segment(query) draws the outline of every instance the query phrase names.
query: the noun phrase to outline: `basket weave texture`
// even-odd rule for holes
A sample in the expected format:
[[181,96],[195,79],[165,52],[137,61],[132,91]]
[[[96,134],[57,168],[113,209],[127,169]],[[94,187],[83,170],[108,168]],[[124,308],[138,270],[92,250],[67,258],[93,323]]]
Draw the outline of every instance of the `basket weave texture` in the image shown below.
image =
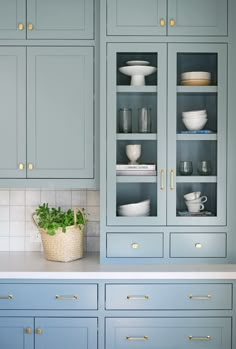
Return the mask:
[[[46,233],[46,231],[38,226],[36,221],[34,217],[36,213],[33,213],[32,218],[40,233],[45,257],[47,260],[54,261],[67,262],[79,259],[83,257],[83,245],[84,229],[84,225],[79,225],[75,224],[71,226],[66,227],[66,233],[62,232],[62,228],[59,228],[56,232],[56,234],[52,236]],[[74,218],[76,221],[76,211],[74,211]],[[79,209],[82,213],[83,214],[82,210]]]

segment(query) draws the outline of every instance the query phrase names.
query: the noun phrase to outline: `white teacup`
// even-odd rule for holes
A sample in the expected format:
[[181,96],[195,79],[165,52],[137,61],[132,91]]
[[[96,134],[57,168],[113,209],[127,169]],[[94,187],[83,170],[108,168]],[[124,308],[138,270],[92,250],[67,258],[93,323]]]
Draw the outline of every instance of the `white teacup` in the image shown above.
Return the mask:
[[190,203],[189,201],[185,201],[187,207],[189,212],[196,213],[200,212],[200,211],[204,210],[204,205],[201,203]]
[[192,192],[184,195],[184,199],[188,201],[190,200],[194,200],[200,198],[201,192]]
[[196,199],[192,200],[188,200],[189,203],[205,203],[207,201],[207,197],[205,196],[201,196],[203,197],[200,197]]

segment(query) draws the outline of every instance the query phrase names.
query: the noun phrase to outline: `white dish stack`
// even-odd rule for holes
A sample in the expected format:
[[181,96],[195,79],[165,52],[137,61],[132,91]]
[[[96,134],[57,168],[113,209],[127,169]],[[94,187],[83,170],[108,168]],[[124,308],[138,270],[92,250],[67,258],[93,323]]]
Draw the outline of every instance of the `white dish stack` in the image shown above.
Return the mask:
[[145,200],[140,202],[123,205],[120,205],[118,208],[118,212],[120,216],[129,216],[133,217],[144,216],[149,216],[150,214],[150,200]]
[[195,72],[186,72],[181,74],[181,84],[183,85],[198,86],[209,85],[211,81],[211,73],[209,72],[197,71],[193,71]]
[[206,110],[196,110],[194,111],[190,111],[182,112],[182,120],[184,124],[187,129],[193,131],[197,131],[203,129],[203,128],[207,122],[207,114]]

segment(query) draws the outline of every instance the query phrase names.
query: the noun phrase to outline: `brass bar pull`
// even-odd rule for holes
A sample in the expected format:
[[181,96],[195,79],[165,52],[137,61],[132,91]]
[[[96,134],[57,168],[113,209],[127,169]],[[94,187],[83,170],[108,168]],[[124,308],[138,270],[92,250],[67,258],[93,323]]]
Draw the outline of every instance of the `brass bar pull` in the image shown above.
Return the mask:
[[175,26],[176,23],[174,19],[170,19],[169,24],[171,27]]
[[202,341],[210,341],[211,340],[211,336],[201,337],[197,337],[189,336],[189,340]]
[[57,295],[56,294],[55,299],[60,300],[77,300],[79,298],[78,295],[66,296]]
[[129,295],[127,297],[128,300],[148,300],[149,298],[149,296],[147,295],[139,295],[135,296]]
[[33,24],[32,23],[28,23],[28,30],[33,30]]
[[42,334],[42,329],[40,328],[36,328],[35,332],[37,332],[35,333],[39,335]]
[[13,295],[10,294],[6,296],[1,296],[0,294],[0,299],[13,299]]
[[174,171],[172,168],[170,171],[170,190],[174,190]]
[[163,27],[165,26],[165,20],[166,19],[162,18],[160,20],[160,26]]
[[193,296],[191,293],[189,296],[189,299],[194,300],[211,300],[212,298],[212,296],[211,295],[203,296]]
[[127,335],[126,340],[133,341],[141,341],[148,340],[148,336],[138,337],[131,337],[128,336]]
[[31,328],[29,327],[28,326],[25,330],[26,335],[27,334],[31,334]]
[[163,190],[164,190],[164,169],[161,169],[160,172],[160,189]]
[[19,23],[18,26],[18,30],[24,30],[24,24],[23,23]]

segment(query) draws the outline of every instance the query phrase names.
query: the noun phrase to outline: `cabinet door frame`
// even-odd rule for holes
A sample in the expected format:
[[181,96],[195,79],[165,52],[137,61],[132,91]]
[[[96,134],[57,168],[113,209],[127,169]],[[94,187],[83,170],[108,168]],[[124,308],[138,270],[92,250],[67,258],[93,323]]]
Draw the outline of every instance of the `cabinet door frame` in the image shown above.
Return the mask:
[[[0,2],[0,10],[3,16],[3,23],[1,20],[0,35],[0,39],[25,39],[26,37],[26,0],[14,0],[15,4],[14,5],[14,10],[13,12],[11,6],[12,0],[11,2],[7,0],[1,0]],[[1,7],[1,6],[5,8],[5,12],[6,10],[6,3],[9,7],[9,14],[11,15],[10,19],[7,15]],[[22,29],[19,29],[18,26],[20,24],[24,25]],[[5,24],[7,26],[4,28]],[[2,5],[1,2],[2,2],[4,3]]]
[[[110,43],[107,49],[107,167],[107,225],[126,225],[130,226],[141,225],[165,225],[166,221],[166,203],[166,192],[165,188],[166,182],[166,177],[164,180],[164,189],[161,188],[160,177],[160,170],[163,168],[165,178],[166,159],[166,92],[167,88],[166,81],[166,71],[167,49],[166,44],[154,44],[126,43],[120,44]],[[158,80],[157,105],[157,152],[157,179],[156,186],[158,202],[156,216],[138,217],[122,217],[116,216],[116,173],[115,169],[116,167],[117,141],[115,136],[117,131],[116,119],[117,115],[117,105],[116,74],[117,70],[116,63],[116,54],[120,52],[149,52],[158,54],[158,72],[157,76]]]
[[[168,138],[169,142],[168,153],[168,176],[167,181],[168,185],[167,196],[168,207],[167,214],[167,225],[226,225],[226,198],[227,148],[227,62],[227,44],[169,44],[168,53],[168,65],[169,69],[168,78],[168,100],[170,101],[168,111]],[[217,100],[217,123],[218,121],[217,133],[217,216],[207,217],[176,217],[176,210],[177,199],[176,195],[176,176],[174,176],[174,190],[169,189],[171,188],[170,170],[174,169],[175,175],[177,166],[176,161],[176,154],[177,148],[176,135],[177,125],[176,127],[177,89],[177,53],[190,53],[215,53],[219,56],[217,65],[218,69]]]
[[[16,337],[16,331],[17,331],[19,335],[21,340],[20,342],[18,341],[19,337],[16,340],[15,347],[19,348],[20,349],[33,349],[34,347],[34,320],[33,318],[21,317],[23,318],[15,317],[1,317],[0,320],[0,330],[4,328],[3,336],[1,333],[0,342],[0,347],[6,349],[12,349],[12,346],[11,348],[4,346],[3,345],[2,341],[6,342],[6,344],[9,340],[6,329],[10,329],[11,331],[10,336],[13,341]],[[27,333],[26,331],[27,327],[31,333]],[[4,333],[6,336],[6,338],[4,338]],[[22,346],[20,348],[20,344],[21,342]]]

